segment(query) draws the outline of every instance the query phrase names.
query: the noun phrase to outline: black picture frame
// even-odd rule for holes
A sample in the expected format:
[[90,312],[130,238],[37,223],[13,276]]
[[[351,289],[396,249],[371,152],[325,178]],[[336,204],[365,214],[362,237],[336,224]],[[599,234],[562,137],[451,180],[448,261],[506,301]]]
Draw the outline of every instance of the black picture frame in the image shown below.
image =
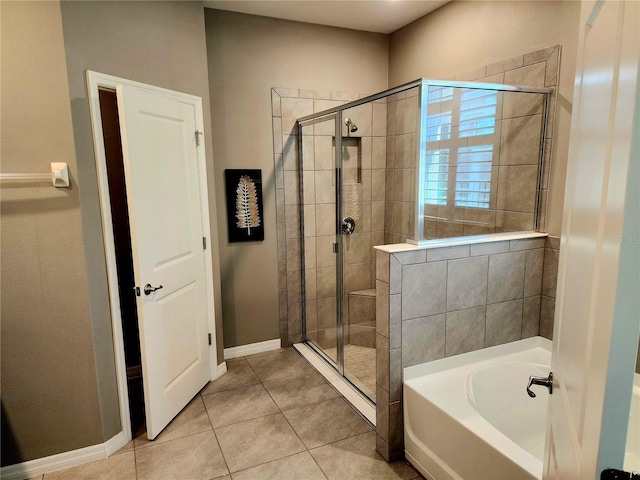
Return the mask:
[[226,198],[228,235],[229,243],[264,241],[264,227],[261,169],[226,169],[224,173]]

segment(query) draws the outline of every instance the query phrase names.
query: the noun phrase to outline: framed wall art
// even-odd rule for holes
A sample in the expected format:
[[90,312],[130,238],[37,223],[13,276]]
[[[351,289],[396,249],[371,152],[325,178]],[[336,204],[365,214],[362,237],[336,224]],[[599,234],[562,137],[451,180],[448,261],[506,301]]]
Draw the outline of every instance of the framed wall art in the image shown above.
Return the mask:
[[230,243],[254,241],[260,241],[264,240],[262,189],[261,169],[225,169],[225,179],[227,210],[228,238]]

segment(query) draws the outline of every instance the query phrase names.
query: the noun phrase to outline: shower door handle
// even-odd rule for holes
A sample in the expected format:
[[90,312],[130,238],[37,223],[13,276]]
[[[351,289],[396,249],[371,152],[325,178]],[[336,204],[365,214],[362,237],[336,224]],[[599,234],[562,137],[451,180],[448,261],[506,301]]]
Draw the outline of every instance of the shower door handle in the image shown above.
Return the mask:
[[341,226],[341,230],[342,234],[347,235],[351,235],[355,230],[356,225],[355,220],[351,217],[346,217],[342,219]]

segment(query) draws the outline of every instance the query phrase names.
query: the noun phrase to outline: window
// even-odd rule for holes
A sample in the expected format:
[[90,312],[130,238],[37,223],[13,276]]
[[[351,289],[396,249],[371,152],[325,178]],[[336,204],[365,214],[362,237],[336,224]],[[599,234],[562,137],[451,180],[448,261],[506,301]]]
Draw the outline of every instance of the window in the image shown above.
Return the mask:
[[432,204],[443,205],[447,205],[448,176],[449,164],[449,152],[447,148],[440,150],[433,150],[427,151],[426,160],[425,199],[426,203]]
[[498,91],[429,86],[428,107],[425,120],[426,129],[423,147],[425,151],[425,165],[424,200],[426,204],[439,205],[453,205],[463,207],[490,208],[491,178],[496,140],[496,118],[498,99]]
[[464,147],[458,148],[458,162],[456,175],[455,194],[455,205],[458,206],[482,208],[489,208],[489,204],[491,185],[491,180],[493,153],[493,145],[480,145],[482,146]]

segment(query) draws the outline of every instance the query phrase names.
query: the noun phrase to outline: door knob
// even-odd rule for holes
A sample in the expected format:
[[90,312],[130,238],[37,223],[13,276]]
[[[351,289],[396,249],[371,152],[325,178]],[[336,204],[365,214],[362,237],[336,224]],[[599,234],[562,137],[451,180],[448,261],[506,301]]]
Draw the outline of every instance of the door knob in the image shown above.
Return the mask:
[[154,287],[149,284],[146,284],[144,287],[143,292],[144,290],[145,295],[149,295],[154,292],[158,290],[163,288],[163,285],[157,286],[159,287]]
[[346,217],[342,219],[341,226],[341,230],[343,234],[348,235],[352,234],[355,230],[355,225],[356,227],[355,220],[351,217]]
[[549,394],[553,394],[553,374],[554,373],[550,372],[548,377],[542,377],[530,376],[529,381],[527,387],[527,393],[531,398],[535,398],[536,394],[530,389],[534,385],[540,385],[544,386],[548,388]]

